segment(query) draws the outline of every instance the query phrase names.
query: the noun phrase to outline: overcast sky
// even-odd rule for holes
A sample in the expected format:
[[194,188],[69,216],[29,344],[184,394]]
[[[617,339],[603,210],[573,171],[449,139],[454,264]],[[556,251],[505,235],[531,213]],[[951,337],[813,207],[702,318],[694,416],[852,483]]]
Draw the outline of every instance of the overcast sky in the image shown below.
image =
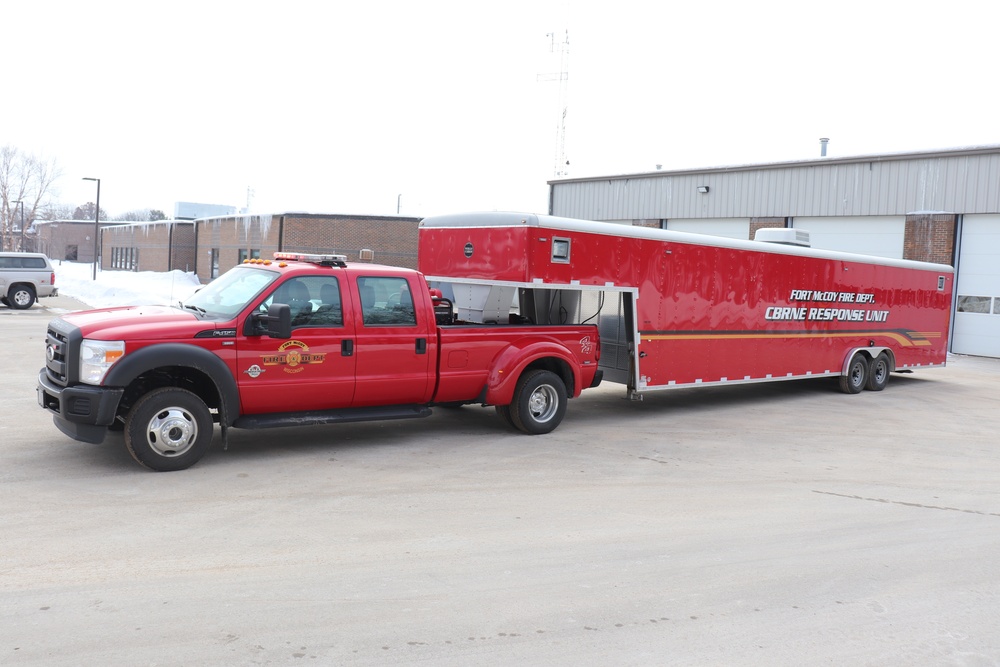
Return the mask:
[[1000,143],[997,31],[1000,3],[989,1],[750,1],[586,0],[293,2],[219,1],[123,2],[36,0],[5,4],[0,48],[6,65],[0,117],[0,142],[56,160],[62,169],[56,200],[74,206],[94,199],[94,185],[81,177],[102,178],[101,207],[112,214],[153,207],[172,215],[175,200],[245,206],[252,187],[251,211],[392,214],[415,215],[494,209],[545,212],[557,152],[559,83],[560,45],[569,34],[565,149],[570,177],[750,163],[819,157],[819,137],[830,137],[829,156],[840,156]]

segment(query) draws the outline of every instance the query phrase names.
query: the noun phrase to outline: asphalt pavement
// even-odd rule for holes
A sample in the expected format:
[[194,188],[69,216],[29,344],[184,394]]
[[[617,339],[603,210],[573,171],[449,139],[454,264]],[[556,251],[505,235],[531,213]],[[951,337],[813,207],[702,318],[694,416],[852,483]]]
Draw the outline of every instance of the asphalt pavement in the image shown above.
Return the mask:
[[506,430],[491,409],[438,409],[430,419],[230,433],[228,452],[218,443],[193,469],[153,474],[133,463],[118,435],[96,446],[63,437],[35,401],[35,378],[43,363],[45,326],[50,318],[79,306],[60,296],[21,312],[0,308],[4,354],[0,355],[0,509],[0,665],[73,665],[1000,665],[1000,360],[952,356],[947,367],[893,376],[885,392],[844,395],[831,379],[662,392],[631,403],[620,385],[607,384],[571,402],[564,423],[551,435],[531,437]]

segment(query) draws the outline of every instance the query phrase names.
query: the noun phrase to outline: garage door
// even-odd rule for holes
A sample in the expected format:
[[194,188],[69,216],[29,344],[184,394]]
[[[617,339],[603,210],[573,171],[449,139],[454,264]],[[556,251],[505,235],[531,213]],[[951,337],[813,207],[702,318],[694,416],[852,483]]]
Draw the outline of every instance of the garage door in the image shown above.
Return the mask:
[[711,235],[744,240],[749,240],[750,220],[746,218],[693,219],[678,219],[668,219],[666,225],[668,230]]
[[899,259],[903,258],[905,229],[905,216],[877,216],[859,217],[797,217],[792,220],[792,227],[810,232],[810,244],[815,248],[864,254]]
[[995,357],[1000,357],[1000,215],[966,215],[963,219],[959,253],[956,308],[952,346],[952,351],[956,353]]

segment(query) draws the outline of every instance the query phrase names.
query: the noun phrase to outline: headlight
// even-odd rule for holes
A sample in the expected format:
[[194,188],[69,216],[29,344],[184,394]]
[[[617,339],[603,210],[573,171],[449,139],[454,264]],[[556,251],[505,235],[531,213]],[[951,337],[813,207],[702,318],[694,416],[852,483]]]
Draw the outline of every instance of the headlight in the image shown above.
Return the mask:
[[116,361],[123,356],[125,346],[124,341],[104,341],[83,339],[80,351],[79,374],[81,382],[96,385],[101,384],[107,372]]

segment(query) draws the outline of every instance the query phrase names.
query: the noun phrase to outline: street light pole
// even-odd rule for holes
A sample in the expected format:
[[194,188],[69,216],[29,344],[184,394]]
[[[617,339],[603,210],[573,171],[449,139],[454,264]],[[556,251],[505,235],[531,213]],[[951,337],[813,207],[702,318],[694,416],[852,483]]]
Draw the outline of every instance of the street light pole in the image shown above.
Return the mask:
[[96,281],[96,277],[98,257],[98,246],[100,233],[99,228],[100,200],[100,179],[96,178],[84,177],[83,180],[96,181],[97,189],[95,211],[94,247],[94,259],[92,279]]
[[21,222],[20,227],[20,244],[19,250],[22,251],[24,250],[24,225],[23,200],[17,200],[11,203],[19,205],[20,209],[20,218]]

